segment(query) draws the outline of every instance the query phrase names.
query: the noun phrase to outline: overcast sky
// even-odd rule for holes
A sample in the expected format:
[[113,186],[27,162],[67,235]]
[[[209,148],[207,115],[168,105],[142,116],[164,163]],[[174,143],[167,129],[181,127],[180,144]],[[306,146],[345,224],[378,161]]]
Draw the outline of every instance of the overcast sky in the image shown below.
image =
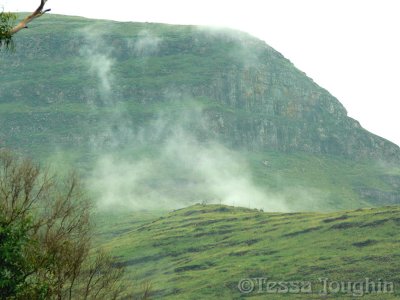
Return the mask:
[[[400,0],[394,0],[229,0],[204,0],[200,1],[182,0],[111,0],[48,0],[46,7],[51,8],[53,13],[126,21],[141,21],[180,24],[192,24],[211,25],[235,28],[248,32],[262,39],[289,59],[317,83],[328,90],[344,104],[350,116],[358,120],[363,127],[400,145],[400,119],[398,115],[400,106],[400,56]],[[0,0],[0,4],[7,11],[33,11],[39,4],[40,0]]]

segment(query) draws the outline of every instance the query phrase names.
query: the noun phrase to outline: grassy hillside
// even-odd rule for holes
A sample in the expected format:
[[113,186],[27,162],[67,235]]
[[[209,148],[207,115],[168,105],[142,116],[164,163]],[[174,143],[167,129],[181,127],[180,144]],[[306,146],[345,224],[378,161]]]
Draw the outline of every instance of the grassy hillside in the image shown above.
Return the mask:
[[[120,217],[113,223],[112,219],[103,220],[99,234],[103,234],[102,240],[112,253],[117,256],[121,264],[127,266],[126,290],[138,288],[139,282],[152,282],[154,298],[167,299],[235,299],[246,297],[253,299],[285,299],[357,298],[346,293],[334,293],[326,297],[318,294],[323,287],[318,278],[328,278],[330,282],[337,281],[354,282],[365,281],[368,277],[371,281],[394,282],[395,294],[366,295],[361,299],[395,299],[400,296],[398,288],[400,283],[398,268],[400,264],[400,207],[388,207],[328,213],[294,213],[288,214],[268,213],[247,209],[216,205],[196,205],[166,214],[148,221],[141,219],[140,214]],[[249,294],[239,293],[238,284],[241,279],[265,277],[270,281],[297,281],[312,282],[313,294],[298,294],[268,295],[255,291]],[[107,224],[118,224],[107,229]],[[144,212],[143,218],[149,218]],[[136,225],[129,222],[138,222]]]
[[[364,130],[358,122],[350,118],[340,102],[263,41],[237,31],[202,27],[143,23],[125,23],[52,15],[46,15],[32,23],[32,27],[16,36],[17,52],[0,54],[0,147],[9,147],[44,163],[50,163],[61,174],[72,167],[81,173],[89,193],[105,211],[95,216],[97,235],[96,246],[105,246],[128,269],[124,282],[127,292],[140,293],[140,284],[152,283],[153,297],[164,299],[208,299],[271,298],[312,299],[353,297],[356,291],[320,295],[321,283],[318,278],[328,278],[330,282],[386,281],[399,286],[400,244],[400,171],[400,147]],[[242,279],[262,277],[272,281],[309,281],[314,291],[310,294],[280,294],[266,295],[256,281],[253,292],[241,293],[237,286]],[[394,299],[400,295],[397,289],[394,294],[366,295],[363,299]]]

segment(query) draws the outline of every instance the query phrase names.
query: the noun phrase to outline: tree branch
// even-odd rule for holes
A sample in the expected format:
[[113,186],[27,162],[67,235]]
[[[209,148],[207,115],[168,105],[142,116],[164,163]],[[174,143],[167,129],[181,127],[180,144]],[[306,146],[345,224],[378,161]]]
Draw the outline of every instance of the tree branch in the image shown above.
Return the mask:
[[25,28],[28,28],[27,25],[29,23],[33,20],[41,16],[47,12],[51,10],[52,9],[49,9],[43,10],[44,6],[47,1],[48,0],[41,0],[41,3],[39,7],[30,15],[21,21],[21,22],[11,29],[10,34],[11,35],[13,35],[21,30]]

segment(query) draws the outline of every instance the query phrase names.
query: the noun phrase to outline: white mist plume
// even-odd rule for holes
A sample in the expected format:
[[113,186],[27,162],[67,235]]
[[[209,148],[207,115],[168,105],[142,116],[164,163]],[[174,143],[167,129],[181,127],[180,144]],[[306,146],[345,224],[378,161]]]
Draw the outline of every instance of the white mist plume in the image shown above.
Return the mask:
[[85,43],[80,50],[80,54],[84,57],[88,65],[88,70],[91,75],[96,77],[99,82],[98,86],[100,94],[103,100],[108,101],[111,97],[111,92],[113,81],[112,68],[114,64],[114,60],[111,58],[112,50],[107,44],[103,37],[103,31],[94,26],[90,26],[80,31],[85,41]]
[[111,82],[110,73],[113,62],[105,55],[104,54],[92,53],[89,52],[88,56],[90,57],[90,71],[97,76],[101,83],[101,88],[103,93],[109,94],[111,90]]
[[251,173],[245,161],[238,153],[230,150],[218,143],[214,142],[204,145],[201,144],[195,139],[183,131],[179,131],[173,139],[168,140],[166,145],[164,154],[167,159],[176,159],[182,164],[191,169],[202,181],[202,188],[206,189],[212,196],[209,202],[256,208],[262,208],[271,211],[288,211],[282,200],[267,194],[254,184],[251,177]]
[[[227,56],[231,57],[232,61],[240,61],[243,65],[245,69],[256,68],[256,69],[260,67],[260,55],[261,51],[260,46],[262,43],[256,37],[252,38],[249,34],[226,28],[215,27],[201,26],[197,26],[196,29],[197,33],[206,36],[208,40],[213,39],[220,41],[225,41],[236,45],[230,49],[226,54]],[[268,45],[264,43],[262,48],[269,48],[271,49]]]
[[[175,119],[170,116],[161,116],[145,128],[141,129],[130,142],[132,148],[131,155],[119,156],[112,154],[104,155],[98,162],[92,173],[89,185],[99,200],[99,206],[103,208],[157,209],[166,209],[177,208],[200,202],[215,203],[256,208],[261,208],[271,211],[288,211],[284,199],[268,194],[253,183],[250,171],[244,159],[237,153],[216,142],[202,142],[191,132],[187,129],[190,122],[205,123],[199,108],[195,108]],[[143,155],[135,158],[135,146],[148,144],[157,149],[155,155]]]
[[97,154],[98,149],[106,146],[110,149],[118,148],[123,141],[129,139],[131,135],[131,122],[126,116],[126,111],[125,104],[119,100],[119,96],[115,93],[116,87],[116,81],[113,72],[113,67],[116,61],[112,57],[115,50],[105,35],[111,28],[97,25],[92,25],[81,30],[80,33],[84,40],[84,42],[80,50],[81,55],[84,57],[88,67],[88,73],[96,79],[97,93],[88,91],[88,102],[94,114],[101,116],[100,121],[96,124],[99,128],[93,131],[89,139],[89,143],[93,151]]
[[139,56],[147,56],[155,54],[158,52],[162,39],[151,32],[147,30],[143,30],[139,32],[138,37],[133,39],[129,39],[127,43],[128,47],[128,48],[132,50],[134,55]]

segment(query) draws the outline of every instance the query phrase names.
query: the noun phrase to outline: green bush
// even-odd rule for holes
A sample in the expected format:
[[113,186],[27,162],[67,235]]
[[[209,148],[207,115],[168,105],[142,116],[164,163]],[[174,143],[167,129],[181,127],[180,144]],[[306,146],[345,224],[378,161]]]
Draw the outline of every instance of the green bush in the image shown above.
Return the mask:
[[16,19],[16,15],[12,13],[0,12],[0,52],[2,48],[8,50],[13,49],[14,45],[13,41],[12,36],[10,32],[14,25]]

